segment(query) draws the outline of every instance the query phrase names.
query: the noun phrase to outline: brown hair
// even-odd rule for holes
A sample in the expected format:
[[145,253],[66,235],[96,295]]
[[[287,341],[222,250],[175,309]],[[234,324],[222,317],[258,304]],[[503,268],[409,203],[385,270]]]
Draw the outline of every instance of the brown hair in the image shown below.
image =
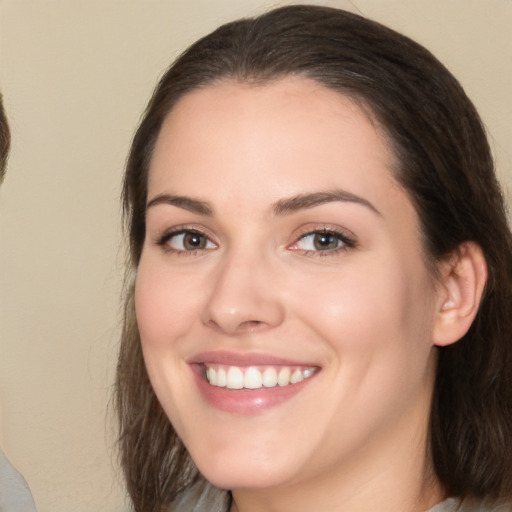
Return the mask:
[[10,134],[9,127],[3,106],[2,100],[2,96],[0,93],[0,185],[3,180],[7,163],[8,154],[9,152],[11,139]]
[[435,57],[419,44],[377,23],[344,11],[324,7],[292,6],[276,9],[256,18],[228,23],[192,45],[168,70],[158,84],[134,138],[128,160],[124,184],[125,223],[129,234],[131,263],[126,284],[125,320],[117,373],[117,401],[122,465],[136,511],[159,511],[199,475],[160,406],[150,384],[143,362],[133,303],[133,277],[139,261],[144,240],[148,168],[163,120],[179,99],[192,90],[223,80],[262,83],[291,75],[306,77],[361,102],[385,130],[396,156],[395,176],[409,195],[420,217],[426,255],[433,268],[437,260],[456,250],[463,241],[474,241],[483,249],[490,274],[478,316],[467,334],[456,344],[440,349],[431,418],[430,450],[436,473],[450,494],[499,497],[512,496],[512,236],[507,223],[504,204],[484,130],[478,114],[458,82]]

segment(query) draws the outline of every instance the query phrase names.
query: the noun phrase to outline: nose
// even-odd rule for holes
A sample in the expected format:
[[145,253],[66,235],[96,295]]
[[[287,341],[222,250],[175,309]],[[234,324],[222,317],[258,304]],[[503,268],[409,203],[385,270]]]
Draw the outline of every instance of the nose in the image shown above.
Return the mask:
[[229,335],[233,335],[259,331],[278,326],[283,321],[285,309],[279,297],[279,290],[276,284],[276,270],[272,263],[262,258],[242,252],[237,255],[233,254],[226,258],[217,268],[204,309],[202,321],[206,325],[216,328]]

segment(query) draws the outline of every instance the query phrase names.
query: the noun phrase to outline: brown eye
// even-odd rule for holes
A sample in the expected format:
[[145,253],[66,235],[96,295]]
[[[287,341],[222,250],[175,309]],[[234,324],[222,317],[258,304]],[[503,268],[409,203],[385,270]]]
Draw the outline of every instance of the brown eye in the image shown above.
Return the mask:
[[196,231],[181,231],[166,235],[161,243],[167,245],[171,249],[177,252],[193,251],[213,249],[216,247],[209,239],[208,237],[201,233]]
[[198,233],[190,232],[183,235],[183,246],[185,250],[191,250],[204,249],[207,244],[207,239],[202,235]]
[[333,256],[357,247],[357,243],[355,237],[344,232],[333,229],[322,229],[313,230],[299,236],[289,249],[301,251],[304,255],[311,256]]
[[335,251],[350,245],[350,241],[347,240],[340,234],[333,232],[316,231],[307,234],[303,236],[297,241],[296,246],[299,249],[306,251],[313,251],[320,252]]
[[341,245],[341,240],[336,236],[330,233],[316,233],[312,235],[313,237],[313,245],[315,249],[320,251],[325,250],[332,250],[337,248]]

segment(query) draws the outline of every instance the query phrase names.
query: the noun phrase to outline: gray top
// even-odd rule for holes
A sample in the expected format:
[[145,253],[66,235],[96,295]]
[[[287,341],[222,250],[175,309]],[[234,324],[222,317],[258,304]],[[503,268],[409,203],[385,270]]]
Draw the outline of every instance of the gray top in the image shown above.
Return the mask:
[[0,448],[0,512],[36,512],[36,509],[33,498],[27,483],[23,477],[11,464]]
[[214,487],[202,479],[184,491],[173,504],[171,511],[174,512],[229,512],[229,508],[231,500],[228,492]]
[[[176,500],[171,510],[174,512],[229,512],[230,501],[229,492],[215,488],[206,482],[201,480],[188,489]],[[512,512],[512,503],[505,503],[499,504],[486,501],[463,500],[462,504],[458,498],[450,498],[438,504],[431,508],[425,512]]]
[[459,499],[455,498],[448,498],[448,499],[436,505],[426,512],[512,512],[512,503],[498,503],[487,500],[479,501],[481,500],[465,500],[461,503]]

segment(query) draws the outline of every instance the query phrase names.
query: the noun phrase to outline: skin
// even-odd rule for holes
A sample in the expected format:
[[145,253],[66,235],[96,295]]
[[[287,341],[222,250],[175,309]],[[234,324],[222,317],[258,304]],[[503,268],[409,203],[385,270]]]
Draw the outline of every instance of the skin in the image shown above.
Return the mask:
[[[209,211],[191,211],[190,202],[178,205],[155,201],[147,210],[147,233],[136,281],[136,311],[146,365],[157,396],[201,472],[215,485],[233,490],[233,509],[241,512],[333,510],[424,511],[444,497],[441,486],[432,472],[427,450],[428,417],[436,362],[435,335],[445,295],[439,292],[424,263],[417,215],[409,199],[392,177],[393,154],[379,126],[351,100],[306,79],[290,78],[259,86],[227,82],[189,93],[175,106],[162,127],[150,167],[148,202],[167,193],[207,203]],[[235,414],[220,410],[207,403],[199,391],[188,361],[198,354],[213,349],[241,355],[255,353],[303,361],[320,369],[295,396],[279,405],[251,414]],[[345,192],[343,198],[305,207],[280,208],[290,197],[335,190]],[[161,239],[170,230],[192,229],[203,234],[204,249],[187,251],[179,234]],[[307,235],[327,229],[332,232],[335,249],[318,250]]]

